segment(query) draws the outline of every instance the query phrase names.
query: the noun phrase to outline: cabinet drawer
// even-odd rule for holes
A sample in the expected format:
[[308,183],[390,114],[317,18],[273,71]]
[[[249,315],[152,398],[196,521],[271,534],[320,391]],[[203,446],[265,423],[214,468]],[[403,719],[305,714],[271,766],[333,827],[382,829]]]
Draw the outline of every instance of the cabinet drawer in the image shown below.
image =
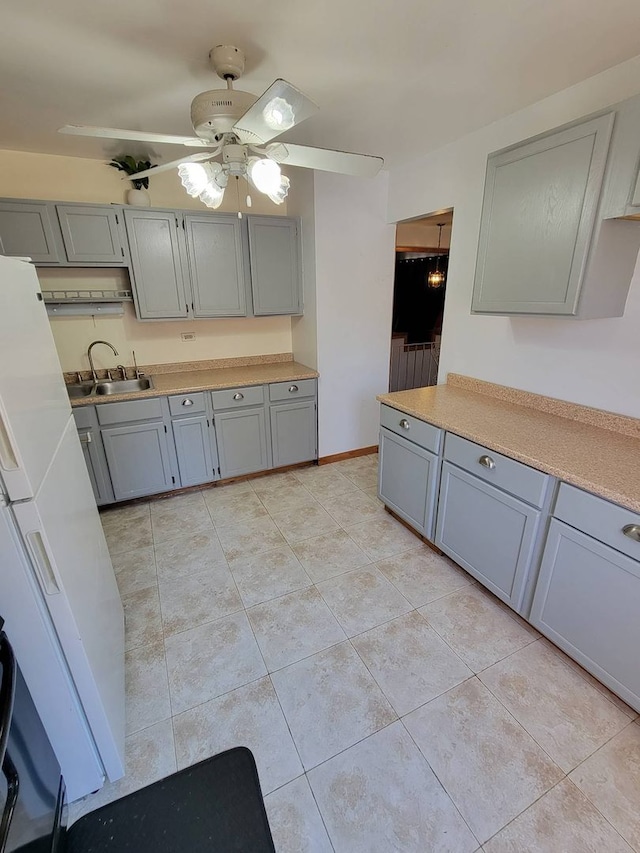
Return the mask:
[[170,411],[173,416],[184,415],[189,415],[206,411],[205,392],[197,392],[197,393],[169,396],[169,405]]
[[269,385],[269,397],[270,401],[278,401],[291,399],[295,398],[315,396],[316,390],[316,379],[307,379],[305,380],[296,380],[277,383],[273,383]]
[[264,386],[251,386],[221,390],[212,392],[212,397],[214,410],[239,408],[247,406],[260,405],[264,403]]
[[[567,484],[561,483],[554,513],[555,517],[605,543],[640,562],[640,541],[632,536],[640,534],[640,515],[599,497]],[[638,527],[637,532],[629,528]],[[626,527],[628,534],[623,532]]]
[[162,418],[162,404],[160,398],[125,401],[105,404],[96,406],[98,421],[101,425],[108,425],[143,420],[158,419]]
[[385,405],[381,405],[381,425],[401,436],[434,453],[438,453],[441,445],[442,430],[421,420]]
[[480,478],[520,498],[537,507],[541,507],[545,497],[549,476],[524,464],[451,433],[446,433],[444,458]]

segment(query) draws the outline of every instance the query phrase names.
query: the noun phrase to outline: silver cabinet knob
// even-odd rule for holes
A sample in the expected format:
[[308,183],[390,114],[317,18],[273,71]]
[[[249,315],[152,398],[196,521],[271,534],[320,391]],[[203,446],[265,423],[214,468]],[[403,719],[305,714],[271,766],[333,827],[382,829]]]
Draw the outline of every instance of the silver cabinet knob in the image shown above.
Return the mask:
[[628,524],[621,529],[624,535],[634,540],[635,541],[640,542],[640,524]]
[[399,426],[405,430],[409,430],[410,428],[410,424],[408,420],[404,418],[399,421]]
[[483,455],[478,458],[478,463],[484,467],[490,470],[495,468],[495,462],[489,455]]
[[290,393],[294,393],[298,391],[299,389],[297,385],[293,384],[288,389]]
[[187,398],[182,401],[181,405],[187,407],[193,406],[194,405],[192,400],[188,398]]
[[240,400],[244,399],[244,395],[241,393],[239,392],[235,394],[234,393],[233,398],[235,400]]

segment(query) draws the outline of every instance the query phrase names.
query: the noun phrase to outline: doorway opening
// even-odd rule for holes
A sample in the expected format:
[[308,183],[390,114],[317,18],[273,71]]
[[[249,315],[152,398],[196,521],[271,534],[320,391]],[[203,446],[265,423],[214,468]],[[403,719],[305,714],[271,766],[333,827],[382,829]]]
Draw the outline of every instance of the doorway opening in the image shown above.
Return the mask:
[[396,230],[396,252],[389,387],[391,392],[437,384],[437,380],[448,266],[450,241],[453,219],[453,208],[439,213],[398,223]]

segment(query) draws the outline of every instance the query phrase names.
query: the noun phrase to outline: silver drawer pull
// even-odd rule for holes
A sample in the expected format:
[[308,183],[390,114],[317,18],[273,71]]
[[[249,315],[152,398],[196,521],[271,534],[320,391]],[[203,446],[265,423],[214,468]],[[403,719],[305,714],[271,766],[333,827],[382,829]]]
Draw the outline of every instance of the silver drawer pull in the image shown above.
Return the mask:
[[634,540],[635,541],[640,542],[640,524],[628,524],[621,529],[624,535]]
[[240,400],[244,399],[244,395],[241,393],[239,392],[235,394],[234,393],[233,398],[235,400]]
[[87,433],[82,435],[81,436],[80,434],[79,439],[81,443],[85,443],[87,444],[92,443],[92,438],[91,433]]
[[478,463],[484,467],[490,470],[495,468],[495,462],[489,455],[483,455],[478,458]]
[[399,422],[399,426],[405,430],[409,430],[410,428],[410,424],[408,420],[403,418]]
[[297,392],[299,390],[298,386],[294,384],[295,385],[291,385],[288,390],[291,393]]
[[193,406],[193,402],[191,399],[187,398],[182,401],[181,405],[187,407]]

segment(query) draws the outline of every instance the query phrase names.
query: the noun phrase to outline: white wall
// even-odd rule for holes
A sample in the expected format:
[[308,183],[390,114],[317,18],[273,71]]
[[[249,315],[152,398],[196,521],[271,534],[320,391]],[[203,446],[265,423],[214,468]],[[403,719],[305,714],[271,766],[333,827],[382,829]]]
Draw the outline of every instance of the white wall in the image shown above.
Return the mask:
[[[391,319],[393,290],[395,228],[385,222],[387,199],[387,173],[382,173],[372,181],[322,173],[314,173],[314,212],[315,274],[317,330],[317,366],[320,373],[319,390],[319,455],[323,457],[378,443],[379,409],[375,396],[388,390]],[[297,337],[294,330],[294,351]]]
[[316,286],[315,215],[314,173],[307,170],[299,170],[288,196],[288,211],[292,215],[301,217],[302,270],[304,315],[291,320],[292,350],[297,361],[317,369],[318,364],[317,337]]
[[640,266],[636,270],[624,318],[584,321],[559,319],[513,318],[471,316],[470,310],[487,154],[636,94],[640,91],[640,56],[615,67],[391,172],[390,179],[388,217],[393,222],[453,206],[454,210],[439,379],[442,383],[450,371],[640,418]]

